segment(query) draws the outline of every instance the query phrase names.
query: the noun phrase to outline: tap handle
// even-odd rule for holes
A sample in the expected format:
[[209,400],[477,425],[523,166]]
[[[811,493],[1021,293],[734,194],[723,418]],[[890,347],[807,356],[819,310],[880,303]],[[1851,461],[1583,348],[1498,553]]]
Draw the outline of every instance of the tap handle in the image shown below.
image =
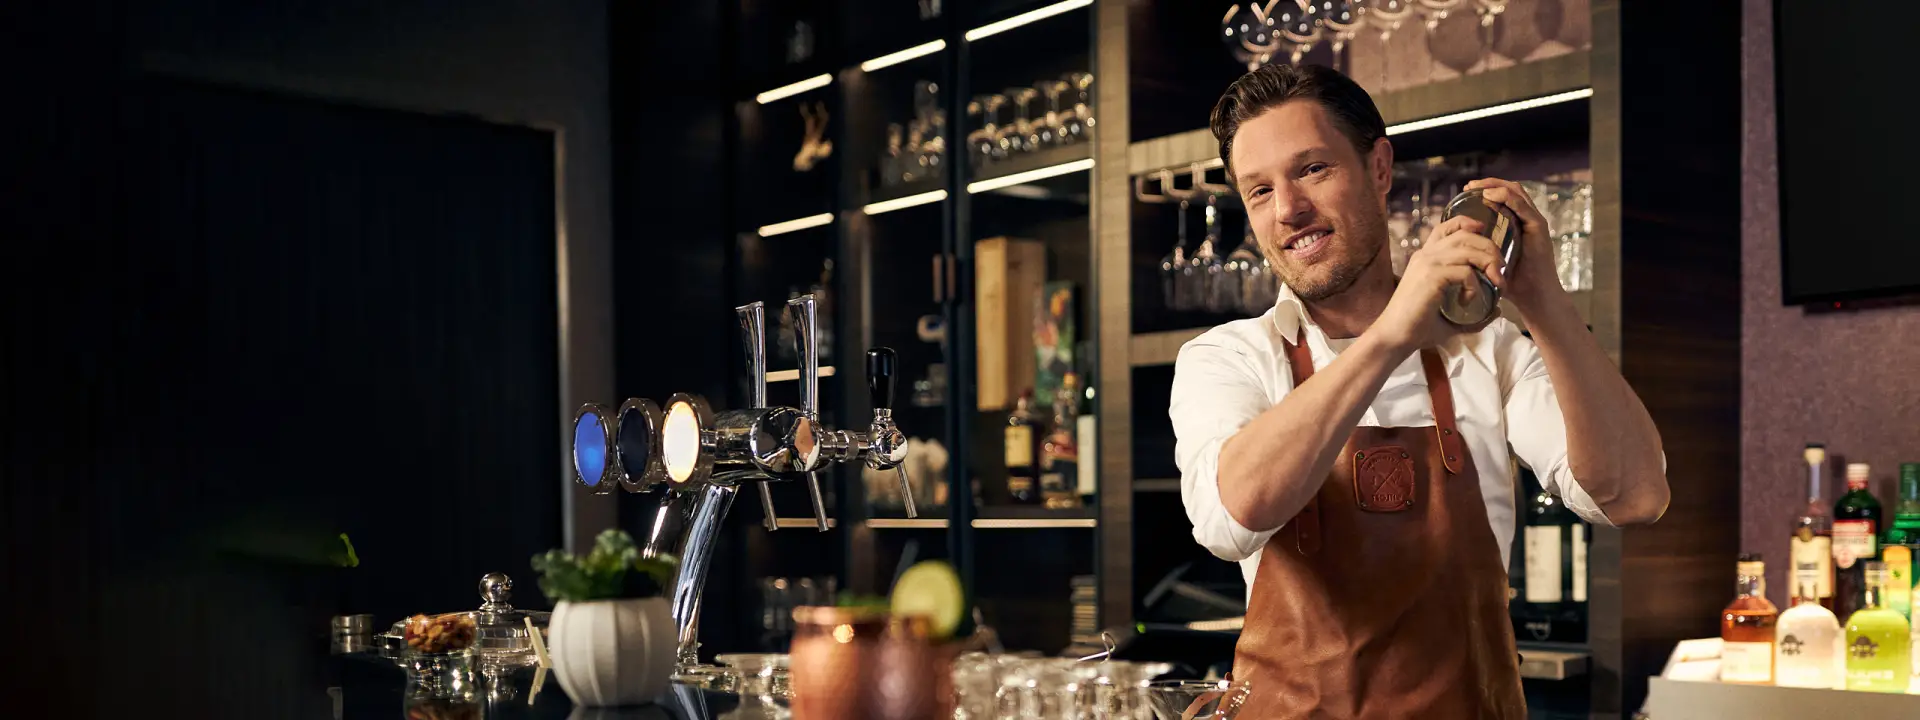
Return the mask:
[[871,406],[875,409],[892,409],[895,398],[895,378],[897,366],[897,355],[893,349],[885,347],[876,347],[868,351],[866,357],[866,367]]
[[819,479],[816,472],[807,472],[806,478],[818,530],[823,533],[830,529],[829,521],[827,516]]
[[904,463],[895,466],[897,475],[901,488],[905,514],[907,518],[917,518],[918,514],[908,471]]
[[743,336],[743,343],[749,383],[749,407],[758,408],[767,406],[766,375],[766,360],[764,334],[764,305],[760,300],[736,308]]
[[818,419],[818,374],[819,370],[816,327],[817,315],[817,303],[814,295],[808,294],[788,301],[787,310],[791,315],[797,353],[799,360],[799,375],[798,380],[801,410],[811,419]]
[[763,514],[763,525],[766,530],[773,531],[778,529],[777,515],[771,495],[771,491],[765,482],[753,482],[757,487]]

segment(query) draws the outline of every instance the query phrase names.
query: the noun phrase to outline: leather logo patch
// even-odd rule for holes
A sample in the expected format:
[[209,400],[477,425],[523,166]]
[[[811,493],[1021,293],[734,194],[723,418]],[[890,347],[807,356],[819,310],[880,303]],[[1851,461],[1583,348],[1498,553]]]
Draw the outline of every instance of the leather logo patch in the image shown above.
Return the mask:
[[1356,499],[1361,509],[1374,512],[1399,512],[1411,508],[1415,501],[1415,471],[1414,462],[1409,452],[1401,446],[1384,446],[1356,452],[1353,464]]

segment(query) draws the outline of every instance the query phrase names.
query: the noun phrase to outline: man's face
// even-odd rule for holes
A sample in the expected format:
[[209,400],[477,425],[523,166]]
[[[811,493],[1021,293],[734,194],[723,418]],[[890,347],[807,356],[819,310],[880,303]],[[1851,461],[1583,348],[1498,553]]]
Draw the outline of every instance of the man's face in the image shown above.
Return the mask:
[[1366,155],[1359,154],[1323,106],[1314,100],[1300,99],[1285,102],[1242,123],[1235,137],[1230,160],[1258,245],[1287,285],[1304,300],[1322,300],[1348,289],[1383,252],[1386,246],[1385,195],[1390,180],[1391,148],[1383,139]]

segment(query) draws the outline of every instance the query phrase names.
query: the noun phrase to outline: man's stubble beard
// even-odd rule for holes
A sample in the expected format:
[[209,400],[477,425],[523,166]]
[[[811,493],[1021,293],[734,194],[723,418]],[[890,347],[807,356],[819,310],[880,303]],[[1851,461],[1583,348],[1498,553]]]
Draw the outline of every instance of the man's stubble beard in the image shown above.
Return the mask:
[[1326,281],[1314,284],[1304,282],[1303,278],[1289,277],[1282,264],[1274,262],[1273,267],[1287,286],[1302,300],[1312,302],[1324,300],[1346,291],[1379,259],[1386,234],[1384,211],[1369,203],[1351,228],[1341,229],[1347,241],[1359,243],[1364,252],[1358,259],[1350,256],[1335,259]]

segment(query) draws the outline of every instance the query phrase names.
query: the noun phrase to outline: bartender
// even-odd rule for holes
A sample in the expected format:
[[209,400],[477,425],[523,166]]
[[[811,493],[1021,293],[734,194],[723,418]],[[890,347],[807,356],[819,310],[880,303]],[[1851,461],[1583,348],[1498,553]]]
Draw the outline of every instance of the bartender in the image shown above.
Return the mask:
[[[1242,716],[1265,718],[1525,718],[1526,712],[1507,607],[1506,558],[1516,522],[1509,450],[1580,517],[1613,526],[1657,521],[1670,501],[1661,440],[1647,410],[1588,330],[1556,276],[1547,222],[1516,183],[1488,178],[1466,184],[1519,216],[1524,260],[1506,268],[1481,224],[1461,216],[1436,226],[1398,278],[1392,273],[1385,216],[1395,153],[1369,94],[1344,75],[1325,67],[1269,65],[1230,85],[1212,111],[1211,124],[1229,180],[1243,201],[1257,243],[1285,286],[1263,316],[1222,324],[1186,344],[1178,354],[1170,404],[1184,502],[1198,542],[1220,558],[1240,563],[1249,588],[1246,625],[1236,648],[1233,675],[1252,689]],[[1441,318],[1442,294],[1451,286],[1473,284],[1476,274],[1486,276],[1523,315],[1533,339],[1505,318],[1461,328]]]

